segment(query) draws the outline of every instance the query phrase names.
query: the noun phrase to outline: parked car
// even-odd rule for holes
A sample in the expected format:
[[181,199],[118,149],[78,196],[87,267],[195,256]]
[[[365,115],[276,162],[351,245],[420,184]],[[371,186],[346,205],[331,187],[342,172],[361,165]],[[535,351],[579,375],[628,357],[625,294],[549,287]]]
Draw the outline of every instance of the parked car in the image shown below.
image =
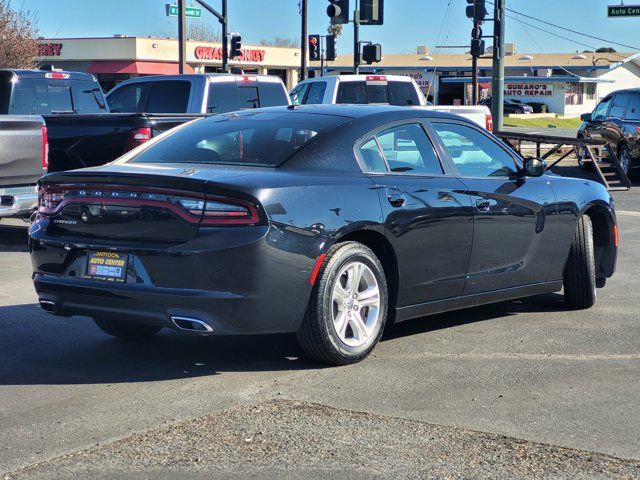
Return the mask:
[[190,75],[156,75],[140,77],[127,80],[117,85],[107,94],[107,102],[112,113],[140,113],[205,114],[225,113],[243,109],[286,105],[290,104],[286,89],[280,77],[270,76],[222,74],[194,74]]
[[[508,114],[530,114],[534,111],[533,107],[529,105],[516,100],[508,99],[505,98],[503,104],[503,113]],[[491,96],[478,102],[480,105],[484,105],[490,108],[491,106]]]
[[47,164],[47,131],[42,116],[26,116],[0,115],[0,219],[11,217],[28,217],[36,210],[38,199],[36,181],[46,172]]
[[47,128],[49,149],[49,162],[48,171],[54,172],[99,165],[112,161],[136,146],[177,125],[198,118],[193,115],[184,115],[110,114],[101,87],[92,75],[78,72],[31,70],[0,70],[0,114],[23,115],[40,115],[44,120]]
[[[615,149],[622,168],[629,178],[633,177],[636,169],[640,166],[640,88],[616,91],[605,97],[595,108],[592,113],[586,113],[581,116],[582,122],[578,132],[578,138],[582,138],[606,141]],[[579,159],[580,166],[584,168],[589,165],[582,154]]]
[[418,109],[381,106],[308,105],[270,108],[209,117],[179,127],[106,166],[49,174],[42,179],[39,213],[29,232],[35,286],[42,308],[57,315],[87,315],[104,331],[117,337],[136,338],[151,336],[163,328],[213,335],[295,332],[307,356],[334,364],[357,362],[367,356],[380,338],[386,322],[401,321],[439,312],[561,290],[569,308],[587,308],[595,304],[596,292],[614,272],[617,254],[617,227],[612,198],[600,183],[546,174],[542,160],[523,159],[482,128],[458,116]]
[[290,93],[291,100],[294,105],[319,104],[386,104],[400,106],[418,106],[426,109],[456,114],[468,119],[491,132],[493,128],[492,116],[488,108],[484,106],[465,106],[433,105],[427,101],[417,84],[411,77],[399,75],[331,75],[306,80],[299,83]]

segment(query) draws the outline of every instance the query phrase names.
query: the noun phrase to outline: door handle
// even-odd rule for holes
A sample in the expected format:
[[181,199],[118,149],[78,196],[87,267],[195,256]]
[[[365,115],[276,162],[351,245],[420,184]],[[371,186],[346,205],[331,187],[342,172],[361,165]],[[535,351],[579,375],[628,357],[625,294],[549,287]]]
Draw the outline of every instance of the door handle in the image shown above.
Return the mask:
[[406,199],[404,195],[398,194],[389,194],[387,198],[389,203],[394,207],[397,208],[401,207],[405,205]]

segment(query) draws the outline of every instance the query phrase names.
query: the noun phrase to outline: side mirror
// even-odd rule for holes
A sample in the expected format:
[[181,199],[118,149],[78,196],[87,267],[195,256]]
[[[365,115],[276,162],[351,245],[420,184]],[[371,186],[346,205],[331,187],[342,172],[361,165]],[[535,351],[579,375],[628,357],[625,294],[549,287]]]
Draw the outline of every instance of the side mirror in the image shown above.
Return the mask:
[[592,120],[592,114],[590,113],[585,113],[580,116],[580,117],[583,122],[591,122]]
[[533,177],[538,177],[542,176],[546,172],[547,166],[546,161],[536,158],[526,158],[524,162],[524,168],[526,176]]

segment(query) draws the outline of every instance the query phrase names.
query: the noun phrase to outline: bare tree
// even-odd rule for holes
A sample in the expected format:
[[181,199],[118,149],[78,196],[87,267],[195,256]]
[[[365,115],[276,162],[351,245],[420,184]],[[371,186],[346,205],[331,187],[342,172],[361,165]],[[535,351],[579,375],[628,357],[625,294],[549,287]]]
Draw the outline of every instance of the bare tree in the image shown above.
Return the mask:
[[187,24],[187,38],[198,41],[204,41],[217,43],[221,43],[221,34],[219,30],[213,27],[210,23],[200,20],[190,20]]
[[300,48],[300,39],[296,38],[292,39],[284,37],[275,37],[269,40],[263,39],[260,43],[264,46],[271,46],[291,48]]
[[0,68],[33,68],[37,65],[38,47],[38,30],[34,15],[28,11],[14,10],[11,4],[11,0],[0,0]]

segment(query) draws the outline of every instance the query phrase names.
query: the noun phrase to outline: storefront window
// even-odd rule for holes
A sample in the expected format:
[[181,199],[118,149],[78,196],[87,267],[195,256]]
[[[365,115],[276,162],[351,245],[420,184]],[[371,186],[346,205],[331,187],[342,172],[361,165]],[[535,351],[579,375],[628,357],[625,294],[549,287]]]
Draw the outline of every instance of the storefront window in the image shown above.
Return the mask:
[[588,100],[595,100],[596,98],[596,84],[594,83],[587,83],[589,84],[585,84],[585,93]]
[[583,103],[584,84],[578,83],[569,83],[565,92],[565,105],[582,105]]

